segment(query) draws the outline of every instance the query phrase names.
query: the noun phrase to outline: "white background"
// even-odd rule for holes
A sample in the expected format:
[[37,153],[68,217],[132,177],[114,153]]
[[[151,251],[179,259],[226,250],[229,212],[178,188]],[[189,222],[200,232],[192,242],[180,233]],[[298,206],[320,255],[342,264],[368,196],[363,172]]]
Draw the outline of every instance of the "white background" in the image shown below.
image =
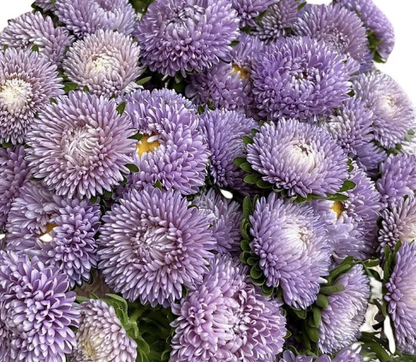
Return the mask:
[[[396,45],[394,50],[387,63],[387,64],[378,65],[380,69],[391,76],[398,81],[416,105],[416,21],[415,17],[416,11],[416,1],[412,0],[374,0],[374,2],[389,18],[395,28],[396,38]],[[2,3],[0,14],[0,29],[7,25],[7,20],[18,16],[23,13],[31,10],[30,4],[35,0],[7,0],[7,5],[5,4],[6,0],[0,0]],[[308,3],[330,3],[330,0],[309,0]]]

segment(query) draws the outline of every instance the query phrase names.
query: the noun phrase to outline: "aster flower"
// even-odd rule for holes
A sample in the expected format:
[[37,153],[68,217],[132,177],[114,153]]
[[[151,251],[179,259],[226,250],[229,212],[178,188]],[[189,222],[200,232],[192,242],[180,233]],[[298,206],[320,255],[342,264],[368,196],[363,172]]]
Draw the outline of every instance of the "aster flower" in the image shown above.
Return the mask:
[[140,171],[133,174],[129,181],[129,186],[139,189],[148,184],[153,185],[158,180],[164,188],[177,190],[186,195],[196,194],[200,186],[204,186],[206,177],[209,152],[203,138],[198,131],[198,117],[194,107],[190,107],[189,102],[174,92],[165,90],[161,91],[156,90],[151,93],[147,91],[137,92],[127,98],[126,112],[130,117],[131,122],[134,128],[142,137],[136,145],[136,152],[134,152],[134,162]]
[[395,265],[391,276],[385,286],[387,290],[385,299],[388,303],[388,311],[391,317],[394,327],[395,337],[398,349],[405,353],[416,354],[416,327],[414,321],[416,317],[415,305],[416,291],[415,275],[416,269],[416,244],[405,242],[398,251],[395,258]]
[[199,72],[218,64],[220,60],[228,58],[231,51],[230,43],[238,37],[238,31],[239,19],[236,11],[232,9],[231,2],[227,0],[156,0],[148,8],[146,13],[141,20],[135,33],[142,50],[142,63],[153,71],[157,71],[174,77],[176,72],[181,72],[184,77],[187,72]]
[[319,327],[319,337],[318,346],[321,352],[326,353],[333,353],[356,342],[359,336],[359,331],[361,326],[364,322],[370,296],[370,292],[369,281],[365,273],[362,265],[355,265],[353,268],[339,277],[335,285],[341,285],[346,288],[342,291],[338,292],[328,296],[329,305],[322,310],[322,321]]
[[240,19],[240,27],[251,26],[255,26],[255,20],[262,12],[266,11],[269,6],[276,2],[276,0],[232,0],[232,6],[237,12]]
[[[339,352],[335,357],[331,359],[331,357],[327,355],[323,355],[317,358],[316,358],[315,362],[360,362],[363,360],[358,351],[348,347],[346,347]],[[291,350],[287,350],[283,352],[282,357],[278,362],[312,362],[314,357],[309,356],[299,355],[295,355]]]
[[167,306],[175,300],[181,298],[184,286],[190,288],[201,282],[203,276],[207,271],[206,261],[214,255],[209,251],[215,249],[215,240],[212,236],[212,231],[209,227],[210,220],[195,208],[188,208],[188,202],[178,192],[168,191],[163,191],[146,186],[141,192],[133,190],[125,194],[124,198],[102,217],[105,224],[101,227],[98,241],[100,248],[98,252],[100,261],[99,266],[103,271],[105,281],[115,292],[120,293],[127,299],[131,301],[139,300],[144,304],[148,302],[153,306],[157,304]]
[[47,59],[35,52],[12,49],[8,49],[0,53],[0,142],[23,143],[27,132],[33,122],[35,115],[49,104],[51,98],[56,97],[63,94],[62,87],[56,66],[51,64]]
[[240,205],[234,201],[225,199],[222,195],[216,193],[214,189],[210,189],[207,193],[197,197],[193,200],[193,204],[197,206],[199,210],[199,212],[205,215],[211,220],[213,236],[217,242],[216,250],[222,254],[230,253],[237,255],[240,251],[240,243],[241,239],[240,230],[240,225],[243,217]]
[[170,361],[174,362],[231,361],[270,361],[282,350],[285,332],[285,320],[276,301],[271,300],[259,294],[248,280],[245,268],[228,257],[218,256],[211,263],[211,270],[204,278],[203,283],[181,300],[180,304],[174,304],[173,311],[178,317],[172,324],[175,329],[175,333],[172,339]]
[[372,72],[360,75],[353,80],[353,89],[356,98],[358,98],[363,102],[365,106],[373,112],[373,127],[374,137],[384,148],[393,148],[404,140],[408,132],[414,124],[415,112],[412,103],[401,87],[390,77],[379,72]]
[[348,99],[349,85],[349,72],[342,55],[336,54],[324,43],[305,37],[290,37],[281,40],[274,44],[265,47],[254,61],[251,76],[253,80],[253,92],[260,116],[273,120],[277,120],[283,116],[305,119],[315,115],[324,114],[329,114],[332,109],[341,105],[344,100]]
[[251,135],[251,130],[255,128],[257,124],[254,120],[234,111],[215,110],[205,113],[201,118],[200,128],[207,141],[211,155],[210,173],[216,185],[226,188],[229,187],[237,190],[243,193],[247,193],[248,189],[243,180],[245,172],[238,168],[233,162],[236,157],[240,157],[244,155],[244,149],[243,136],[247,135]]
[[17,255],[13,253],[0,252],[0,304],[1,308],[0,319],[6,331],[17,337],[12,343],[12,347],[5,352],[14,361],[31,361],[60,362],[65,359],[65,355],[71,352],[75,344],[75,336],[71,328],[77,327],[78,311],[72,306],[76,296],[74,292],[67,292],[69,284],[66,276],[53,267],[48,267],[35,258],[31,260],[25,255]]
[[125,165],[131,162],[131,155],[134,150],[134,140],[128,139],[134,132],[127,117],[118,114],[115,101],[81,92],[72,92],[66,97],[62,97],[55,103],[48,106],[45,112],[40,114],[40,118],[35,120],[26,140],[29,146],[27,159],[33,173],[34,177],[41,179],[48,188],[56,191],[57,195],[68,197],[89,198],[102,193],[123,180],[123,174],[129,172]]
[[128,35],[133,32],[136,22],[137,17],[133,7],[128,0],[56,0],[55,9],[55,13],[63,24],[64,23],[69,30],[73,31],[76,36],[81,37],[95,32],[100,29],[113,31],[116,30],[121,33]]
[[25,160],[24,161],[25,153],[24,146],[14,146],[7,148],[0,148],[0,196],[0,233],[4,228],[11,205],[14,199],[18,194],[20,189],[28,179],[29,169]]
[[35,0],[34,4],[39,7],[46,11],[52,10],[53,11],[55,10],[55,6],[56,0]]
[[119,95],[129,88],[133,88],[137,87],[134,81],[140,74],[140,70],[138,64],[140,49],[137,44],[133,42],[132,38],[123,34],[111,31],[100,30],[74,43],[70,49],[64,62],[64,70],[69,79],[77,84],[82,88],[87,87],[90,93],[98,95]]
[[305,198],[310,194],[316,194],[324,197],[328,194],[334,194],[340,189],[347,176],[347,158],[342,149],[328,133],[312,124],[302,123],[293,119],[282,120],[277,124],[264,124],[253,138],[253,143],[247,145],[247,160],[253,169],[262,175],[262,180],[274,185],[277,189],[285,190],[289,196],[300,195]]
[[330,261],[331,250],[323,224],[315,214],[313,209],[308,204],[297,204],[277,197],[275,193],[271,193],[267,199],[263,197],[256,204],[253,214],[250,218],[251,227],[250,232],[252,239],[250,246],[251,250],[260,258],[259,265],[266,279],[266,285],[270,287],[278,287],[282,288],[284,302],[296,308],[304,309],[311,305],[316,299],[321,284],[326,280],[322,278],[327,275]]
[[15,19],[11,20],[6,28],[0,34],[0,44],[4,46],[28,50],[35,49],[53,63],[59,65],[64,56],[67,47],[71,45],[73,38],[65,28],[61,27],[55,28],[52,20],[49,16],[45,17],[39,12],[27,13]]
[[298,16],[298,8],[300,4],[297,0],[280,0],[269,7],[262,19],[256,24],[254,29],[253,34],[259,37],[263,42],[268,43],[274,42],[286,34],[287,29],[291,28]]
[[65,199],[55,196],[38,182],[34,183],[29,183],[22,188],[19,197],[14,200],[9,214],[7,226],[8,233],[7,238],[7,249],[17,252],[24,252],[29,256],[37,256],[46,265],[52,265],[56,267],[68,276],[71,288],[76,284],[81,284],[83,280],[89,281],[91,268],[97,266],[97,247],[94,237],[100,225],[100,212],[98,204],[93,205],[86,201],[82,201],[75,199]]
[[80,305],[80,315],[79,328],[76,333],[76,346],[71,357],[71,362],[102,361],[135,362],[137,355],[137,343],[132,339],[128,335],[117,316],[113,307],[108,305],[103,300],[91,300],[84,302]]

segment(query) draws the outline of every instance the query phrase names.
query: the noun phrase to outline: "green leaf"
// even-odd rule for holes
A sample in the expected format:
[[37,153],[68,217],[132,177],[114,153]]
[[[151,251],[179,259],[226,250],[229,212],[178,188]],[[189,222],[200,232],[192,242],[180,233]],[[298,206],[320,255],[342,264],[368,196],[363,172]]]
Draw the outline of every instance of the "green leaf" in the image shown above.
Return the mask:
[[329,304],[328,298],[324,295],[319,293],[316,301],[316,305],[321,308],[326,308]]
[[335,285],[331,286],[324,286],[320,288],[320,294],[329,295],[340,292],[344,290],[345,290],[345,286],[341,285]]
[[238,167],[240,167],[240,165],[246,162],[247,162],[246,158],[242,157],[238,157],[233,160],[234,164]]
[[249,252],[242,252],[240,255],[240,260],[245,264],[247,264],[248,259],[251,257],[251,253]]
[[39,46],[36,44],[32,46],[31,50],[35,52],[39,52]]
[[249,198],[251,197],[245,197],[243,201],[243,217],[247,219],[253,212],[253,204],[251,199]]
[[149,82],[152,78],[153,77],[149,76],[138,80],[136,83],[139,85],[143,85]]
[[133,164],[127,164],[126,166],[132,173],[139,172],[139,169],[137,165]]
[[129,139],[134,139],[138,141],[140,141],[143,137],[143,135],[139,133],[137,133],[134,135],[129,137]]
[[245,145],[249,144],[253,144],[254,142],[252,138],[247,136],[243,136],[242,138]]
[[76,301],[79,303],[82,303],[90,300],[89,299],[89,298],[79,295],[76,297]]
[[259,279],[263,276],[263,273],[261,269],[254,267],[252,269],[251,267],[250,274],[251,278],[258,280]]
[[250,257],[249,259],[248,257],[247,264],[250,266],[255,266],[258,262],[258,258],[252,257]]
[[260,180],[256,182],[257,187],[258,187],[262,189],[269,189],[273,186],[270,183],[261,179]]
[[312,316],[315,328],[319,328],[320,324],[321,324],[322,318],[321,310],[319,308],[315,307],[313,307],[312,310]]
[[123,102],[119,104],[116,109],[117,111],[120,115],[123,114],[124,111],[126,107],[126,102]]
[[150,352],[150,348],[146,341],[141,337],[139,337],[136,341],[139,349],[143,354],[148,355]]
[[312,342],[317,343],[319,340],[319,334],[318,329],[309,326],[305,326],[305,329],[308,336]]
[[250,174],[244,178],[244,182],[248,184],[255,184],[261,179],[261,175],[255,174]]
[[248,240],[243,239],[241,242],[241,248],[242,250],[247,252],[251,252],[250,244]]
[[298,318],[303,319],[301,320],[305,320],[307,316],[307,311],[305,310],[292,308],[292,310]]
[[240,164],[240,168],[246,172],[250,173],[254,172],[254,171],[251,166],[250,163],[247,162]]
[[64,91],[65,93],[69,93],[69,92],[77,89],[78,88],[78,84],[77,84],[73,82],[64,82]]
[[274,291],[274,287],[270,287],[265,284],[263,284],[262,287],[262,293],[266,296],[270,297],[273,293]]
[[356,186],[356,185],[353,181],[349,180],[345,180],[339,192],[345,192],[351,190],[353,190]]
[[342,274],[348,271],[352,268],[354,264],[352,263],[350,264],[346,263],[338,266],[331,271],[328,278],[330,280],[335,280]]
[[327,200],[334,201],[347,201],[349,199],[348,196],[341,194],[338,193],[334,194],[327,194]]
[[156,188],[160,189],[161,191],[163,187],[162,184],[160,180],[157,180],[154,184],[153,186]]
[[237,46],[240,42],[241,41],[235,40],[231,42],[230,46],[233,47]]

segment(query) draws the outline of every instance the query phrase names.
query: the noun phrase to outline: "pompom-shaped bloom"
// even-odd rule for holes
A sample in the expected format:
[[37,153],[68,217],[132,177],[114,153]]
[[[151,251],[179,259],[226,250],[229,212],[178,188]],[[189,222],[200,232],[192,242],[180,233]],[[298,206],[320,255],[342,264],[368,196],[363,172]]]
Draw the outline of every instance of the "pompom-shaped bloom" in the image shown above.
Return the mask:
[[89,281],[91,268],[97,266],[97,247],[94,237],[100,225],[100,210],[98,204],[93,205],[88,202],[75,199],[64,199],[54,195],[39,183],[28,183],[21,190],[19,197],[14,200],[9,215],[7,226],[8,233],[6,241],[9,250],[17,252],[24,252],[29,256],[37,255],[39,259],[47,265],[55,266],[68,276],[71,288],[76,284],[81,284],[83,280]]
[[134,140],[129,139],[134,133],[127,117],[118,114],[115,101],[81,92],[72,92],[66,97],[62,97],[55,103],[48,106],[33,123],[27,142],[29,146],[27,159],[33,173],[34,177],[42,179],[44,184],[50,189],[54,189],[58,195],[70,198],[75,197],[83,198],[85,196],[89,198],[108,190],[123,180],[123,174],[129,172],[125,165],[132,162],[131,155],[134,150]]
[[280,37],[284,36],[287,30],[291,28],[298,16],[298,8],[301,3],[297,0],[280,0],[269,7],[267,11],[260,21],[255,25],[254,34],[260,38],[263,42],[269,43],[277,41]]
[[[331,359],[331,357],[327,355],[323,355],[317,358],[316,358],[315,362],[362,362],[363,358],[360,355],[357,350],[352,350],[354,349],[348,347],[341,350],[335,357]],[[290,350],[283,351],[282,357],[279,362],[313,362],[313,357],[309,356],[301,355],[294,356],[296,355]]]
[[207,260],[214,255],[209,251],[215,249],[215,240],[212,236],[209,218],[199,213],[196,208],[188,208],[188,201],[177,192],[167,191],[147,187],[139,192],[135,190],[129,192],[103,216],[104,225],[101,227],[98,242],[100,247],[99,251],[100,265],[106,282],[115,292],[120,293],[127,299],[133,301],[139,299],[143,304],[149,302],[153,307],[157,304],[167,306],[175,300],[181,298],[184,286],[193,287],[202,280],[203,276],[207,271]]
[[389,156],[385,162],[380,165],[381,178],[377,182],[377,188],[382,196],[382,200],[385,205],[392,205],[403,198],[405,196],[414,196],[416,189],[416,156],[413,155],[400,154],[396,156]]
[[280,287],[283,292],[283,298],[286,304],[303,309],[311,305],[316,299],[321,283],[325,282],[324,278],[328,273],[331,251],[323,225],[315,214],[313,209],[307,204],[297,204],[277,197],[275,193],[271,193],[268,198],[261,198],[255,207],[253,214],[250,218],[251,226],[250,233],[253,239],[250,245],[253,252],[260,258],[259,265],[265,276],[267,286]]
[[136,152],[134,152],[134,162],[140,170],[131,176],[129,184],[138,190],[147,184],[154,185],[156,181],[160,182],[164,188],[177,190],[186,195],[195,194],[201,186],[205,184],[209,152],[203,137],[198,130],[199,117],[197,116],[195,108],[191,106],[190,102],[171,90],[156,90],[151,93],[147,91],[140,91],[127,98],[126,113],[130,116],[131,122],[136,132],[142,135],[141,139],[136,145]]
[[113,31],[116,30],[124,34],[128,35],[133,32],[136,22],[137,17],[134,9],[128,0],[56,0],[55,8],[55,12],[61,22],[65,24],[68,29],[74,32],[75,35],[81,37],[95,32],[100,29]]
[[27,132],[33,122],[36,113],[42,110],[50,103],[50,99],[63,94],[62,87],[56,66],[51,64],[46,58],[35,52],[12,49],[12,48],[0,53],[0,142],[23,143]]
[[319,337],[318,346],[321,352],[326,353],[333,353],[356,342],[360,334],[359,330],[364,322],[370,296],[370,289],[368,277],[366,276],[362,265],[355,265],[352,269],[340,276],[336,282],[336,285],[341,285],[346,288],[342,291],[338,292],[328,296],[329,305],[322,310],[322,321],[319,327]]
[[18,196],[20,189],[28,179],[29,169],[25,160],[24,161],[25,154],[25,150],[23,146],[4,148],[0,148],[0,226],[0,233],[4,228],[10,208],[14,198]]
[[175,329],[175,333],[172,339],[172,350],[170,358],[170,362],[187,362],[245,361],[249,362],[270,361],[282,350],[285,332],[285,320],[276,301],[271,300],[258,293],[249,280],[245,268],[233,261],[230,257],[218,256],[211,263],[211,269],[197,289],[190,292],[180,303],[173,306],[173,313],[179,316],[172,324]]
[[384,299],[388,302],[388,311],[391,317],[394,327],[395,336],[398,348],[401,352],[412,354],[416,354],[416,326],[414,322],[416,318],[416,307],[415,303],[416,297],[416,283],[415,279],[416,273],[416,243],[406,243],[397,251],[394,268],[388,283],[385,285],[387,292]]
[[25,255],[19,255],[9,252],[0,252],[0,324],[15,337],[10,348],[6,353],[12,361],[33,361],[60,362],[65,360],[65,354],[71,353],[75,343],[75,336],[72,328],[77,326],[77,321],[79,314],[73,306],[76,296],[75,292],[67,292],[69,284],[66,276],[53,267],[48,267],[35,258],[31,260]]
[[349,72],[342,55],[335,53],[324,43],[305,37],[291,37],[283,39],[276,43],[265,47],[254,61],[251,76],[253,80],[253,91],[260,116],[273,120],[277,120],[283,116],[303,119],[320,114],[328,114],[334,108],[339,106],[348,98],[349,86]]
[[384,148],[393,148],[398,144],[404,141],[405,137],[414,124],[415,116],[415,111],[411,101],[397,82],[387,75],[379,72],[369,72],[371,73],[361,74],[353,80],[353,89],[356,97],[360,99],[369,110],[373,111],[373,131],[375,140],[379,142]]
[[250,136],[252,129],[256,128],[257,124],[253,119],[247,118],[242,114],[232,111],[216,110],[205,113],[201,118],[200,129],[206,138],[211,155],[210,172],[215,184],[221,187],[230,187],[244,193],[248,190],[243,180],[245,172],[236,166],[233,161],[236,157],[242,157],[244,154],[244,147],[243,136]]
[[232,9],[231,0],[156,0],[149,7],[139,24],[135,33],[142,50],[142,63],[153,71],[157,71],[174,77],[176,72],[181,72],[185,77],[187,72],[200,72],[207,68],[211,68],[215,64],[219,63],[220,59],[228,59],[231,49],[230,43],[238,37],[238,31],[239,19],[236,11]]
[[132,38],[121,33],[111,31],[100,30],[74,43],[70,49],[64,62],[64,70],[69,79],[78,84],[80,88],[87,87],[90,92],[97,95],[119,95],[129,87],[134,89],[137,85],[133,82],[140,74],[140,70],[138,64],[140,49],[137,44],[133,42]]
[[328,133],[312,124],[302,123],[293,119],[279,121],[277,125],[273,123],[263,125],[253,139],[253,143],[247,146],[247,160],[251,165],[253,169],[263,175],[262,179],[280,189],[286,190],[289,196],[300,195],[305,198],[309,193],[324,196],[336,193],[341,187],[347,176],[347,158],[342,149]]
[[34,4],[42,9],[46,11],[53,10],[51,11],[55,10],[55,6],[56,0],[35,0]]
[[91,300],[84,302],[80,305],[80,314],[79,327],[76,333],[76,339],[77,343],[73,353],[70,358],[71,362],[85,362],[106,361],[129,362],[135,362],[137,355],[137,343],[132,339],[128,335],[117,316],[113,307],[100,300]]
[[0,45],[27,50],[35,49],[52,62],[59,64],[63,58],[66,51],[66,47],[71,45],[73,38],[65,28],[61,27],[55,28],[52,20],[49,16],[45,17],[39,12],[27,13],[15,19],[11,20],[7,26],[0,35]]
[[255,20],[262,12],[266,11],[269,6],[276,2],[276,0],[231,0],[233,8],[236,10],[240,19],[240,27],[251,26],[255,26]]
[[192,202],[197,206],[200,212],[210,218],[212,225],[213,236],[217,242],[216,250],[222,254],[231,253],[235,255],[239,255],[241,238],[240,231],[240,226],[243,216],[240,206],[236,201],[228,200],[220,194],[216,193],[214,189],[210,189],[207,193],[197,197]]

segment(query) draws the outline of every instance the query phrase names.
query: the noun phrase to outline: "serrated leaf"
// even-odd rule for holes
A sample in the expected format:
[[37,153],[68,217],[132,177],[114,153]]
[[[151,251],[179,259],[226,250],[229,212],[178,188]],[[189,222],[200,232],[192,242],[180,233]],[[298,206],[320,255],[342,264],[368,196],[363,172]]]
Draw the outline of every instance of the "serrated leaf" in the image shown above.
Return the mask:
[[133,164],[126,164],[126,166],[129,170],[130,171],[134,173],[137,172],[139,172],[139,169],[137,165]]
[[315,303],[318,307],[323,308],[324,308],[328,307],[329,303],[328,298],[324,295],[322,294],[318,294],[317,299]]
[[327,295],[329,295],[340,292],[346,289],[344,285],[334,285],[332,286],[322,286],[320,289],[320,294]]
[[349,180],[345,180],[339,192],[345,192],[351,190],[353,190],[356,186],[356,185],[353,181]]
[[261,178],[261,176],[256,174],[251,174],[244,177],[244,182],[248,184],[256,184]]
[[149,82],[152,78],[153,77],[149,76],[138,80],[136,83],[139,85],[143,85]]

